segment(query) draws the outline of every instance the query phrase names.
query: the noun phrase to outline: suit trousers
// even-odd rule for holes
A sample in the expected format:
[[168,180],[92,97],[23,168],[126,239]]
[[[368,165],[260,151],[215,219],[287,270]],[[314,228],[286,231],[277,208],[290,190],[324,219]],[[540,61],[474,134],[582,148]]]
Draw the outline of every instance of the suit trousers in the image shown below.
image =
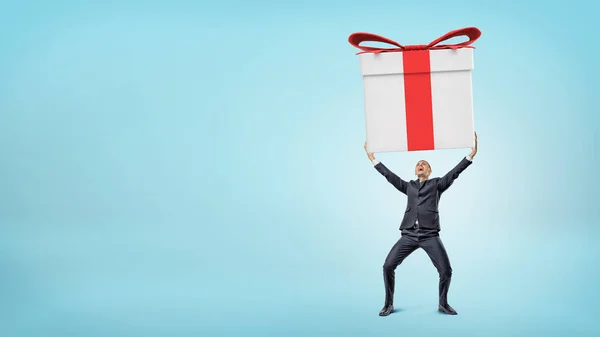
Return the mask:
[[406,235],[402,235],[395,245],[393,246],[388,255],[383,266],[384,281],[386,294],[385,305],[393,305],[393,301],[395,284],[395,269],[401,264],[403,260],[418,248],[423,248],[430,258],[439,273],[439,305],[447,305],[447,296],[452,274],[452,270],[447,253],[439,235],[426,238],[417,238]]

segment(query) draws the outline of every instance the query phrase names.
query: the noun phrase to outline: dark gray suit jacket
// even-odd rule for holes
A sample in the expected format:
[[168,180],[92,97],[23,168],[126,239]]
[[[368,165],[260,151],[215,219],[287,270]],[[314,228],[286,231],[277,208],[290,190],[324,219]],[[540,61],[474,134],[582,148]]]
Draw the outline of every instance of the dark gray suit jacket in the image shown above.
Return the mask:
[[441,178],[438,177],[425,180],[421,186],[418,179],[407,182],[396,175],[380,162],[374,166],[387,180],[401,192],[407,195],[408,200],[407,205],[401,225],[400,230],[412,227],[415,223],[418,217],[419,223],[419,227],[426,229],[435,229],[440,230],[440,223],[438,205],[441,196],[444,191],[448,189],[459,176],[472,162],[464,158],[454,168]]

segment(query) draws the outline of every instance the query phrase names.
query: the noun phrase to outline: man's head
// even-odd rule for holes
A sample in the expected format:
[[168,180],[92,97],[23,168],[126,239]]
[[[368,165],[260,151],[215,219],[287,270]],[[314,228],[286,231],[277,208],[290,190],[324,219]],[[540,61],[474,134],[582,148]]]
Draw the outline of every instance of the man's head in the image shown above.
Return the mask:
[[420,160],[416,165],[415,170],[415,174],[420,178],[428,178],[432,171],[430,166],[428,162],[424,160]]

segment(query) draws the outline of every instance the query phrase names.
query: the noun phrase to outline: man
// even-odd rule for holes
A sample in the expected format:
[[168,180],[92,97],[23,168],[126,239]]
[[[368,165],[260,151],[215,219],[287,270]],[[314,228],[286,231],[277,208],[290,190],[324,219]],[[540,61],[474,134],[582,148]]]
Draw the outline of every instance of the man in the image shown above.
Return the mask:
[[407,196],[407,205],[400,228],[402,236],[392,248],[386,258],[383,268],[385,291],[386,295],[384,307],[380,312],[379,316],[387,316],[394,311],[393,301],[395,282],[395,270],[402,261],[414,251],[419,248],[424,249],[439,272],[439,311],[451,315],[458,314],[448,303],[447,296],[452,274],[452,270],[447,253],[439,236],[440,224],[438,209],[438,203],[443,192],[447,190],[465,169],[470,165],[477,152],[477,136],[475,132],[475,145],[470,154],[463,159],[452,170],[442,177],[429,179],[431,168],[428,162],[424,160],[419,161],[414,169],[418,179],[406,182],[391,171],[382,163],[375,159],[373,153],[368,153],[366,141],[364,147],[376,170],[384,176],[394,187]]

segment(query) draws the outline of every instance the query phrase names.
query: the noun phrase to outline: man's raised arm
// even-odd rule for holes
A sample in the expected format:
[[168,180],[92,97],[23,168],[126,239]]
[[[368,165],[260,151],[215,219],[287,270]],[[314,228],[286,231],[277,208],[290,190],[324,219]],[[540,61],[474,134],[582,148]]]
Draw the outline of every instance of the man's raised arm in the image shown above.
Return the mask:
[[390,183],[397,189],[401,192],[405,194],[407,193],[407,182],[402,179],[390,170],[382,163],[377,160],[372,153],[368,152],[367,147],[366,141],[364,147],[369,158],[378,172],[380,172],[387,180]]
[[475,141],[475,145],[472,149],[471,153],[464,158],[450,171],[439,180],[438,185],[440,192],[447,190],[465,169],[472,164],[473,157],[477,154],[477,136],[474,132]]

